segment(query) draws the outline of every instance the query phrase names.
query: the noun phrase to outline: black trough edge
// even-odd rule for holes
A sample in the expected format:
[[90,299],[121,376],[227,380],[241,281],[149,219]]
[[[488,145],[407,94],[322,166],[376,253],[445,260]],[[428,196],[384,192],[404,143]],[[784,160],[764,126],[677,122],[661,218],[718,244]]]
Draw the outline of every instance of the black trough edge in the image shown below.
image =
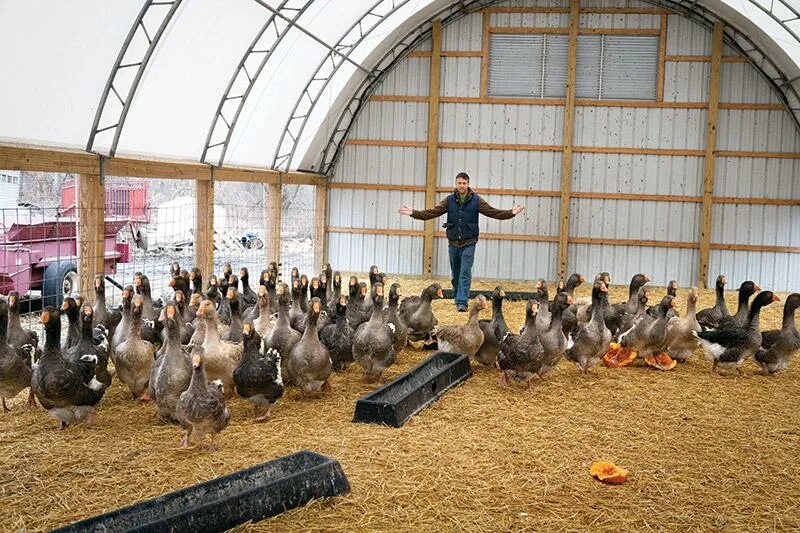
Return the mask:
[[376,423],[400,427],[410,418],[438,399],[446,392],[472,375],[469,358],[464,355],[447,352],[437,352],[418,365],[394,380],[357,400],[353,422]]
[[[527,300],[534,299],[537,294],[533,292],[517,291],[505,291],[505,299],[510,301]],[[486,290],[470,290],[469,299],[473,299],[479,294],[484,296],[490,300],[494,291]],[[443,299],[453,299],[454,293],[452,289],[443,289]]]
[[135,531],[150,532],[173,531],[217,531],[226,530],[250,520],[255,522],[303,505],[314,499],[347,494],[350,490],[349,483],[338,461],[310,451],[303,450],[270,461],[101,515],[68,525],[55,531],[64,532],[109,532]]

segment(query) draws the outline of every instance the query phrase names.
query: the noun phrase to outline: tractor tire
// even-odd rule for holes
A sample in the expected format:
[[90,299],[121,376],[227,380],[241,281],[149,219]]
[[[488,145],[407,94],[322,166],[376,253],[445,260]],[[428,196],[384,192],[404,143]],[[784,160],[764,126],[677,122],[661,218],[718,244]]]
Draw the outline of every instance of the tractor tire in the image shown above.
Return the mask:
[[42,290],[42,295],[43,307],[48,305],[56,307],[60,307],[65,297],[78,294],[79,290],[79,280],[77,272],[77,265],[73,262],[67,261],[56,263],[52,263],[45,268]]

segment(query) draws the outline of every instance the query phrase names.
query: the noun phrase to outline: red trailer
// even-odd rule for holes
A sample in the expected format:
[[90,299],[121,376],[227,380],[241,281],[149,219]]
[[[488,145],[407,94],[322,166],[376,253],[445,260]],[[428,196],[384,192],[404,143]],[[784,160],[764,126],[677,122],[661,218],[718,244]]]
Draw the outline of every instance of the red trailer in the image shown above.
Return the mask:
[[[54,216],[45,216],[43,211],[37,208],[19,209],[3,217],[5,227],[0,227],[0,294],[7,294],[14,289],[23,296],[30,296],[30,291],[40,290],[44,305],[60,305],[64,297],[78,292],[77,257],[77,224],[75,199],[77,191],[75,180],[68,180],[62,186],[60,207]],[[118,232],[129,225],[149,223],[150,210],[147,204],[147,182],[122,181],[107,183],[105,188],[104,269],[106,275],[115,274],[118,262],[128,262],[131,254],[131,242],[118,242]],[[132,226],[132,234],[137,233]]]

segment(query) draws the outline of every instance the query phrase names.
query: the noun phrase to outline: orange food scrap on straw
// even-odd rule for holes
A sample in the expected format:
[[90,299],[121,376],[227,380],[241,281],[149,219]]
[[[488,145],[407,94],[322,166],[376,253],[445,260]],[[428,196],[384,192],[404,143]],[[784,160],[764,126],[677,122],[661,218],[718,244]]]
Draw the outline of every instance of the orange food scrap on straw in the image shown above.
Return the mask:
[[629,471],[619,467],[610,461],[596,461],[591,464],[589,471],[591,475],[600,481],[608,484],[612,484],[616,485],[624,483],[628,479]]

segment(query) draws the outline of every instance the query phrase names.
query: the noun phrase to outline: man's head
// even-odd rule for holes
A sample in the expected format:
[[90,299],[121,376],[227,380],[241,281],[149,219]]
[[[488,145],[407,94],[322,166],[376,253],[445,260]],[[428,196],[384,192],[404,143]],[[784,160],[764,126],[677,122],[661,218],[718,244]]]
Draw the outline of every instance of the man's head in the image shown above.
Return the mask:
[[469,175],[464,172],[461,172],[456,175],[455,182],[455,187],[458,194],[462,196],[466,194],[468,190],[470,178]]

